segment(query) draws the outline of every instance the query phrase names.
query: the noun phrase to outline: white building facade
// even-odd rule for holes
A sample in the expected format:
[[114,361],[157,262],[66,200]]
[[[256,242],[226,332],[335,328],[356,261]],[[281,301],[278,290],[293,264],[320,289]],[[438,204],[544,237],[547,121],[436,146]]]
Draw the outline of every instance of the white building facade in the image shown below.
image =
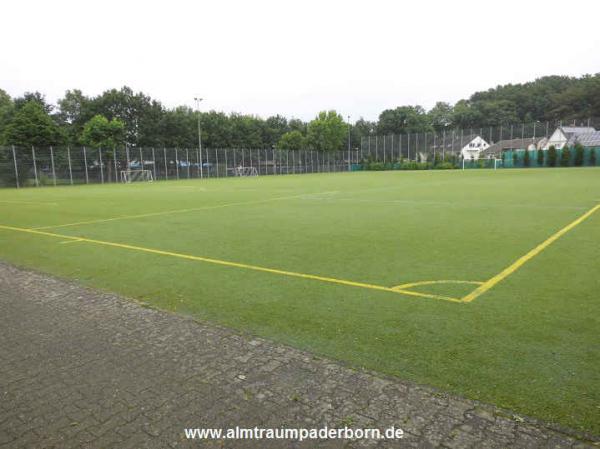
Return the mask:
[[470,141],[461,149],[461,154],[463,159],[472,160],[478,160],[482,151],[490,147],[490,144],[483,139],[482,137],[477,135],[477,136],[472,137]]

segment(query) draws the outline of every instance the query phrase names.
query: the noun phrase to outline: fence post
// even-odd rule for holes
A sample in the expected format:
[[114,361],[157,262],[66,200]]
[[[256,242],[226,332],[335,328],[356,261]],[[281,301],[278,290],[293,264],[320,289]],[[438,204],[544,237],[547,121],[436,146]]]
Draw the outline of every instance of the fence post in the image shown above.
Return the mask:
[[208,176],[210,179],[211,175],[211,169],[209,160],[209,156],[208,149],[206,149],[206,156],[207,164],[207,170]]
[[68,165],[69,170],[70,184],[73,185],[72,166],[70,150],[70,148],[71,147],[67,146]]
[[442,151],[442,161],[445,162],[445,155],[446,137],[446,132],[444,128],[443,132],[443,136]]
[[118,183],[118,175],[117,156],[117,151],[116,147],[113,147],[113,162],[114,170],[115,174],[114,175],[115,183]]
[[37,172],[37,168],[35,152],[34,146],[32,144],[32,155],[34,170],[34,174],[36,187],[39,187],[39,184]]
[[86,152],[86,148],[84,145],[83,149],[84,161],[85,172],[85,176],[86,184],[90,183],[89,182],[88,169]]
[[176,173],[176,179],[179,180],[179,168],[178,151],[176,147],[175,149],[175,155]]
[[18,172],[16,155],[15,148],[13,144],[12,149],[13,158],[15,174],[16,183],[16,187],[17,189],[20,188],[19,181],[19,176]]
[[164,163],[165,167],[165,180],[169,181],[168,180],[168,169],[166,153],[166,149],[164,146],[163,148]]
[[293,166],[292,173],[295,174],[296,174],[296,164],[295,151],[292,151],[292,168]]
[[53,185],[56,186],[56,177],[54,160],[53,153],[53,148],[54,147],[50,146],[51,164],[52,171],[53,177]]
[[154,147],[152,147],[152,151],[153,167],[153,176],[154,180],[157,180],[156,173],[156,162],[155,151]]
[[101,178],[101,183],[104,184],[104,173],[103,166],[102,153],[101,146],[98,150],[99,154],[99,159]]
[[189,155],[189,151],[186,147],[186,155],[187,173],[187,178],[190,179],[190,170]]

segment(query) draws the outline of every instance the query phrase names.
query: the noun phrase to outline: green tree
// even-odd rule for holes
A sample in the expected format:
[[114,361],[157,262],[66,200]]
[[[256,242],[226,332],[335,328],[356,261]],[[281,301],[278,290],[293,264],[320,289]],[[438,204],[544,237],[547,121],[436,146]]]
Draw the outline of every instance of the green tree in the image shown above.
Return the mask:
[[29,147],[33,146],[40,147],[45,147],[58,145],[64,143],[65,137],[58,126],[43,107],[36,101],[29,101],[21,106],[15,113],[11,121],[5,128],[3,141],[10,145]]
[[63,129],[68,138],[69,142],[74,144],[78,141],[86,122],[90,120],[94,115],[92,109],[91,100],[87,97],[79,90],[66,90],[64,97],[58,100],[58,112],[56,117],[60,125]]
[[14,103],[15,107],[17,110],[21,108],[30,102],[34,102],[41,106],[47,114],[50,114],[54,108],[53,106],[47,103],[45,97],[42,93],[35,91],[37,92],[25,92],[22,97],[15,98]]
[[4,90],[0,89],[0,144],[2,144],[3,136],[6,127],[10,121],[14,112],[14,103],[12,99]]
[[562,149],[561,154],[560,165],[564,167],[566,167],[570,165],[570,150],[569,148],[566,144]]
[[482,120],[481,112],[472,106],[470,101],[466,100],[459,100],[455,105],[453,110],[452,119],[452,124],[458,128],[468,128],[478,126],[481,124]]
[[393,109],[384,110],[379,116],[377,127],[378,134],[400,134],[430,132],[434,130],[429,116],[422,106],[416,106],[404,106]]
[[325,111],[320,112],[317,117],[308,124],[307,139],[307,143],[310,148],[317,150],[333,151],[343,149],[346,140],[347,126],[344,122],[343,117],[335,111],[333,110],[327,112]]
[[125,127],[125,143],[131,146],[149,146],[156,145],[161,139],[161,122],[165,112],[161,103],[140,92],[134,93],[131,88],[124,86],[120,90],[112,89],[104,92],[99,96],[92,99],[90,103],[90,111],[93,115],[100,114],[110,120],[116,118],[122,121]]
[[530,153],[528,149],[526,147],[524,154],[524,156],[523,163],[525,167],[529,167],[530,165]]
[[580,143],[576,143],[574,148],[575,152],[574,165],[577,166],[582,166],[584,161],[584,147]]
[[449,103],[443,102],[437,102],[433,108],[428,112],[430,122],[435,130],[439,132],[449,128],[452,124],[453,116],[453,107]]
[[547,151],[548,151],[547,160],[548,158],[548,164],[551,168],[556,166],[557,158],[557,151],[554,145],[551,145]]
[[105,117],[101,115],[96,115],[86,123],[81,134],[80,141],[83,145],[89,146],[93,148],[99,148],[112,149],[123,144],[124,140],[124,124],[121,120],[114,118],[110,121]]
[[537,152],[537,165],[541,167],[544,165],[544,150],[540,149],[538,149]]
[[264,122],[262,128],[263,128],[262,135],[262,147],[267,148],[274,148],[280,140],[283,135],[289,131],[288,120],[284,117],[280,115],[276,115],[267,118]]
[[[187,106],[180,106],[173,109],[165,111],[160,120],[160,136],[154,145],[159,145],[165,147],[190,148],[198,148],[198,117],[196,112]],[[203,132],[203,141],[209,137],[207,132]]]
[[80,141],[83,145],[89,146],[93,148],[104,148],[103,157],[106,159],[103,161],[107,168],[107,175],[108,179],[113,179],[113,171],[116,148],[124,143],[124,132],[125,126],[121,120],[114,118],[110,121],[105,117],[101,115],[96,115],[86,123],[81,134]]
[[277,149],[286,150],[300,150],[305,148],[306,144],[306,139],[300,131],[295,130],[286,133],[281,137],[276,145]]
[[233,147],[255,149],[260,148],[264,148],[263,139],[263,121],[258,117],[250,115],[245,115],[234,113],[229,116],[231,139],[231,143]]

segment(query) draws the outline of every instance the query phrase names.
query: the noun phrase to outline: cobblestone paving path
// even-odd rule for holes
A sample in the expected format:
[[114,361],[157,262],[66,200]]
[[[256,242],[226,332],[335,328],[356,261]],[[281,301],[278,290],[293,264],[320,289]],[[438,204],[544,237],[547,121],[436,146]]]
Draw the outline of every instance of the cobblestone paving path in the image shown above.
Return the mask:
[[[207,323],[144,307],[136,302],[85,288],[76,284],[0,263],[0,448],[166,448],[170,447],[267,448],[407,447],[482,448],[573,448],[598,447],[598,438],[578,435],[486,405],[440,393],[434,390],[368,372],[352,370],[337,363],[304,352]],[[383,428],[394,425],[405,430],[405,438],[393,441],[355,440],[287,441],[248,440],[186,441],[184,427],[236,427],[323,427]]]

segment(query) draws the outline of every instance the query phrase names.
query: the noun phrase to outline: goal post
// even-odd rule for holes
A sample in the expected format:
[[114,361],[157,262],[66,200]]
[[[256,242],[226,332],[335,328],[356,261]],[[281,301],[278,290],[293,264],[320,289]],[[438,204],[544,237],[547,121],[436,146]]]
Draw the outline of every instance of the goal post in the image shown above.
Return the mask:
[[234,175],[237,176],[258,176],[258,171],[256,167],[249,167],[239,166],[234,169]]
[[121,180],[123,183],[142,182],[153,182],[153,174],[151,170],[121,170]]
[[462,158],[462,170],[469,169],[493,169],[495,170],[503,167],[503,160],[496,158],[484,158],[469,160]]

